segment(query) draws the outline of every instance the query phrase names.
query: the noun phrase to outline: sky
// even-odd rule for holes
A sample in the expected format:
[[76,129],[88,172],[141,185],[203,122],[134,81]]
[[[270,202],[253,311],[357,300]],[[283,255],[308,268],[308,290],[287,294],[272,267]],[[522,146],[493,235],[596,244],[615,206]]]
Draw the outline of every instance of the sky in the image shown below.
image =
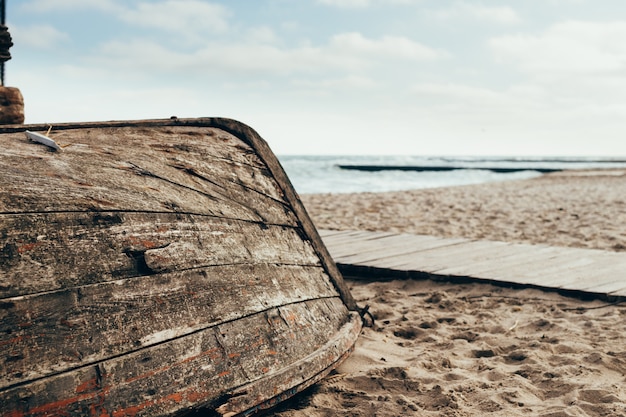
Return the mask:
[[25,99],[26,123],[47,123],[168,118],[229,117],[253,127],[269,144],[275,154],[388,155],[626,156],[626,3],[622,0],[203,0],[7,0],[7,25],[13,38],[12,59],[6,63],[5,85],[19,88]]

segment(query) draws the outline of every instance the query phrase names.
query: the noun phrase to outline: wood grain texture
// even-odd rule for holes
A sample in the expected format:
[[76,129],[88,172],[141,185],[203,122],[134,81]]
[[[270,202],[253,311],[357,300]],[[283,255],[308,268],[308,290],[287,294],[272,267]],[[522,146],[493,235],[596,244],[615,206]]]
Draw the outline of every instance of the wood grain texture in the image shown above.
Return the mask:
[[[278,189],[290,206],[284,210],[295,215],[297,219],[297,224],[301,226],[307,239],[311,242],[323,265],[347,306],[352,310],[359,309],[343,280],[339,271],[324,244],[297,194],[279,162],[267,144],[254,129],[235,120],[222,118],[179,119],[174,117],[170,119],[79,123],[63,123],[54,125],[55,137],[65,149],[72,143],[66,139],[73,131],[122,129],[128,131],[134,131],[141,130],[149,135],[155,134],[154,130],[165,130],[177,127],[186,127],[199,128],[201,132],[214,128],[220,132],[220,139],[224,141],[227,133],[247,146],[241,146],[237,144],[226,153],[238,163],[254,165],[259,162],[268,170],[270,175],[274,180],[272,189]],[[0,126],[0,134],[18,134],[18,139],[27,129],[34,131],[46,132],[51,125],[32,125],[28,126],[16,125],[14,126]],[[187,144],[167,148],[168,144],[158,143],[155,147],[166,147],[168,152],[176,152],[186,149]],[[24,158],[43,158],[46,154],[43,150],[35,156],[30,155],[28,150]],[[87,205],[97,205],[102,201],[97,200],[87,201]],[[7,149],[2,152],[10,156],[12,151]],[[166,143],[171,137],[165,137]],[[107,206],[108,200],[102,200]],[[171,204],[165,204],[170,208]],[[139,141],[144,139],[140,136]],[[175,202],[173,207],[177,208]]]
[[231,321],[268,308],[320,298],[338,297],[337,292],[328,281],[320,267],[250,265],[213,267],[149,276],[142,279],[129,279],[5,300],[0,327],[0,344],[3,348],[4,362],[0,362],[1,388],[112,357],[211,327],[222,322]]
[[[141,415],[166,415],[203,406],[215,407],[231,396],[224,386],[234,389],[255,381],[259,383],[265,378],[280,372],[303,357],[321,357],[314,362],[318,368],[323,361],[328,366],[335,357],[333,354],[325,360],[325,345],[347,324],[350,329],[358,328],[358,324],[349,320],[341,300],[334,298],[306,302],[271,309],[158,345],[42,379],[21,386],[0,391],[0,402],[3,416],[88,415],[130,416]],[[282,386],[268,381],[265,387],[266,392],[279,393]]]
[[321,230],[321,234],[336,262],[346,270],[357,270],[364,275],[369,270],[378,277],[385,274],[398,277],[436,277],[440,279],[458,278],[535,287],[571,293],[578,293],[612,300],[626,297],[626,287],[623,283],[626,266],[626,254],[599,250],[509,243],[456,238],[452,239],[408,234],[382,235],[378,232],[330,231]]
[[[360,316],[353,312],[349,321],[333,334],[323,346],[315,352],[270,375],[262,380],[253,381],[233,391],[226,396],[227,400],[223,405],[216,405],[217,412],[225,416],[237,415],[243,411],[248,415],[268,408],[296,394],[324,377],[343,361],[352,352],[354,345],[353,340],[358,336]],[[273,392],[266,390],[267,385],[275,387]],[[303,375],[316,375],[308,381]]]
[[[344,357],[354,344],[361,325],[358,315],[349,311],[358,309],[285,173],[266,143],[250,128],[232,120],[207,118],[55,125],[50,136],[62,147],[56,151],[27,139],[23,130],[46,131],[47,126],[0,126],[0,415],[169,415],[203,407],[222,406],[230,394],[241,398],[229,404],[230,413],[266,405],[319,379]],[[247,385],[254,396],[237,391]]]
[[[0,213],[20,213],[106,211],[175,212],[200,214],[276,224],[295,224],[295,218],[286,214],[285,203],[279,191],[279,187],[250,148],[233,136],[212,128],[202,136],[202,128],[186,127],[170,127],[162,130],[135,128],[90,129],[60,132],[56,139],[63,147],[63,151],[51,152],[47,147],[30,142],[21,132],[2,135],[2,151],[0,201]],[[240,147],[247,158],[234,157]],[[213,137],[213,141],[200,140]]]
[[182,213],[136,213],[103,211],[82,213],[78,212],[45,213],[22,215],[0,215],[0,298],[36,293],[156,273],[215,265],[257,263],[272,263],[302,265],[321,265],[310,243],[302,238],[296,228]]

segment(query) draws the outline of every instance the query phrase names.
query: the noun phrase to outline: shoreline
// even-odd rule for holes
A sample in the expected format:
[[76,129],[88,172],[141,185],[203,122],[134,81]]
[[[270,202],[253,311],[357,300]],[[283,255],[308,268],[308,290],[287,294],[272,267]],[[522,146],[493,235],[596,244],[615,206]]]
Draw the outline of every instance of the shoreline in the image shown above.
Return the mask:
[[[512,416],[573,417],[626,416],[626,305],[576,299],[534,289],[514,289],[477,283],[454,284],[423,280],[401,280],[369,282],[346,280],[360,306],[368,304],[376,320],[375,326],[363,330],[355,350],[335,374],[275,410],[274,415],[285,417],[306,416],[322,417],[339,415],[388,417],[401,415],[459,417],[481,416],[508,417]],[[626,169],[614,170],[593,170],[548,174],[533,179],[476,185],[382,193],[302,195],[302,199],[317,228],[342,230],[355,229],[398,232],[623,251],[626,243]]]
[[503,181],[480,184],[379,193],[303,194],[301,198],[316,227],[326,229],[383,231],[511,242],[597,249],[626,252],[626,169],[592,169],[555,172],[528,179]]

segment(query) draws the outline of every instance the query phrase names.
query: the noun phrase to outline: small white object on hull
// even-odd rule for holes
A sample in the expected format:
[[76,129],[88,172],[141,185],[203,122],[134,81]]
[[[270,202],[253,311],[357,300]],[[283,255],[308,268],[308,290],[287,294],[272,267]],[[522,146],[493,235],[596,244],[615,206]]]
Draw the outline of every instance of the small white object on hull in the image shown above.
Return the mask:
[[61,150],[61,147],[52,139],[47,136],[43,135],[39,133],[33,132],[26,130],[25,132],[27,137],[31,140],[36,142],[41,143],[55,150],[56,151]]

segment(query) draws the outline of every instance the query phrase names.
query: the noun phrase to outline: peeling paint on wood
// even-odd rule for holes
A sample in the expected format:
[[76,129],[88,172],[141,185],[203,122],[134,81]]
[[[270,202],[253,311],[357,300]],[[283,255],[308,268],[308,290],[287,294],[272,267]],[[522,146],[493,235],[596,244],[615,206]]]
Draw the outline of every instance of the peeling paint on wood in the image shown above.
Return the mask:
[[[3,238],[0,242],[0,297],[49,291],[74,285],[83,285],[137,276],[149,271],[139,271],[142,267],[157,272],[181,270],[205,266],[256,262],[307,265],[315,265],[320,263],[310,241],[303,240],[296,228],[189,214],[104,212],[64,213],[13,214],[0,214],[0,228]],[[38,280],[29,279],[33,275],[38,275]]]
[[85,415],[114,416],[169,415],[204,408],[216,408],[224,415],[256,412],[314,383],[345,357],[354,344],[361,325],[354,302],[293,188],[267,144],[250,128],[232,120],[207,118],[55,125],[53,131],[65,150],[56,153],[25,138],[24,131],[44,131],[44,126],[0,127],[0,416]]

